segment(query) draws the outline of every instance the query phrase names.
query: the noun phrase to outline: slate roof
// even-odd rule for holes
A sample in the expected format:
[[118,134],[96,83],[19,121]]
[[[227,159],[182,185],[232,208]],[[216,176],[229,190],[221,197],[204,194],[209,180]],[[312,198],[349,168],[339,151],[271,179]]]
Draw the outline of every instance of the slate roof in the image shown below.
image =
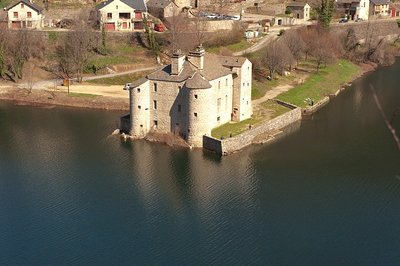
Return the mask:
[[371,0],[369,1],[376,5],[383,5],[390,4],[390,0]]
[[308,3],[294,2],[290,2],[292,3],[288,3],[287,6],[288,7],[303,7]]
[[147,2],[147,6],[149,7],[158,8],[164,8],[168,6],[169,4],[174,3],[170,0],[150,0]]
[[244,63],[246,59],[247,58],[241,57],[223,56],[219,56],[219,59],[223,66],[230,67],[241,67]]
[[194,75],[186,81],[186,87],[190,89],[207,89],[212,87],[208,80],[201,74],[200,75],[200,71],[196,71]]
[[22,0],[17,2],[11,6],[7,8],[7,10],[11,9],[16,6],[20,4],[20,3],[24,3],[27,6],[31,7],[31,8],[39,13],[41,13],[43,10],[43,8],[39,6],[34,3],[32,3],[28,0]]
[[[147,8],[146,4],[144,0],[119,0],[134,9],[139,11],[146,12],[147,12]],[[114,1],[115,0],[109,0],[105,1],[96,6],[96,9],[99,10],[106,6]]]
[[135,88],[140,86],[146,82],[148,81],[148,79],[144,77],[140,79],[132,82],[131,81],[130,88]]
[[345,4],[358,3],[361,1],[359,0],[338,0],[337,3],[340,4]]
[[[168,65],[159,70],[156,71],[148,75],[147,78],[151,80],[167,81],[174,82],[182,82],[193,76],[197,69],[194,65],[192,65],[187,59],[183,65],[181,73],[178,75],[171,75],[171,65]],[[204,60],[204,67],[201,73],[206,79],[211,81],[215,79],[232,73],[230,69],[226,68],[218,56],[213,54],[205,53]],[[225,66],[230,66],[229,64]],[[242,59],[238,60],[241,61]]]

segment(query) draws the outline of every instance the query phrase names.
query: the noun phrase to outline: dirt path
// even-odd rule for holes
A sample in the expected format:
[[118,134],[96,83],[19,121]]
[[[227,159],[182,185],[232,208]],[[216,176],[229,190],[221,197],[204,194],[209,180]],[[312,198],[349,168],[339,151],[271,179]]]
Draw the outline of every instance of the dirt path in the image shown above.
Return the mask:
[[286,84],[284,85],[280,85],[266,92],[266,94],[262,97],[258,99],[252,101],[252,103],[253,107],[258,105],[270,99],[272,99],[279,95],[280,94],[289,90],[293,88],[295,86]]

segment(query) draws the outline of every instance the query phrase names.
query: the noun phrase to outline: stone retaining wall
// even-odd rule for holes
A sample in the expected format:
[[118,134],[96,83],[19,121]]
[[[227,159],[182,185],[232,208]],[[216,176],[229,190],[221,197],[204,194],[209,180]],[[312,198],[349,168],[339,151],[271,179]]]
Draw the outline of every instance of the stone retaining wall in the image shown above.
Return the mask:
[[297,108],[284,114],[255,127],[241,134],[234,137],[221,140],[208,136],[203,136],[203,148],[209,150],[213,151],[220,154],[225,155],[232,153],[241,149],[253,143],[253,141],[257,136],[285,128],[291,124],[301,120],[301,108]]

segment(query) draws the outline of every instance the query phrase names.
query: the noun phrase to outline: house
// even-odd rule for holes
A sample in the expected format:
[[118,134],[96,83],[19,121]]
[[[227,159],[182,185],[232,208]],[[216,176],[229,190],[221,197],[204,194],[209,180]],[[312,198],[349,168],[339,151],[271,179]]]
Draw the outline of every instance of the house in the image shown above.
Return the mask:
[[288,4],[286,8],[289,9],[290,9],[291,13],[293,16],[293,18],[299,19],[307,21],[310,20],[310,13],[311,9],[310,5],[306,3],[296,2],[292,2]]
[[96,6],[97,11],[98,9],[100,20],[100,25],[109,31],[144,31],[143,19],[147,16],[147,8],[146,3],[142,0],[108,0],[103,2]]
[[341,15],[345,15],[349,20],[357,20],[359,19],[368,20],[369,16],[369,12],[370,2],[369,0],[336,0],[336,9]]
[[152,131],[162,133],[173,133],[181,136],[193,147],[203,147],[203,135],[211,135],[211,129],[232,121],[242,121],[251,117],[252,113],[251,93],[252,83],[252,64],[248,59],[241,57],[219,56],[205,52],[202,46],[198,46],[195,50],[186,55],[177,50],[172,56],[171,63],[137,81],[126,84],[125,89],[129,90],[130,100],[130,115],[121,119],[122,129],[135,138],[142,138]]
[[400,15],[400,3],[398,2],[396,3],[391,3],[390,6],[390,16],[393,17],[399,17]]
[[389,14],[389,10],[390,0],[370,0],[370,12],[371,16],[388,16]]
[[37,5],[31,0],[22,0],[17,2],[13,5],[7,8],[8,24],[8,28],[15,29],[25,28],[36,29],[42,29],[44,21],[43,9]]
[[148,0],[147,3],[148,8],[148,12],[154,16],[160,18],[160,19],[165,18],[172,17],[177,11],[180,12],[185,8],[191,8],[191,1],[187,0]]

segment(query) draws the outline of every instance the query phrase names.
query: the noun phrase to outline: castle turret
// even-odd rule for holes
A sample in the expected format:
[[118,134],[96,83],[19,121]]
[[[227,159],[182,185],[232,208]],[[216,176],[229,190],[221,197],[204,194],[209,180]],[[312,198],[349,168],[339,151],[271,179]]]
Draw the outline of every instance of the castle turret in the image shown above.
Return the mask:
[[212,117],[212,109],[209,108],[209,102],[212,98],[212,94],[211,85],[207,79],[202,76],[198,71],[192,77],[188,79],[185,85],[188,90],[188,120],[187,124],[188,128],[187,142],[191,145],[197,147],[202,147],[203,143],[202,140],[204,135],[211,135],[212,123],[210,123],[210,117]]
[[139,80],[134,83],[130,83],[126,84],[125,89],[129,89],[130,101],[130,135],[134,137],[139,138],[144,137],[150,130],[150,89],[149,80],[145,78]]
[[203,70],[204,68],[204,59],[205,51],[201,44],[200,46],[199,44],[194,51],[190,51],[188,57],[188,61],[192,64],[199,70]]

